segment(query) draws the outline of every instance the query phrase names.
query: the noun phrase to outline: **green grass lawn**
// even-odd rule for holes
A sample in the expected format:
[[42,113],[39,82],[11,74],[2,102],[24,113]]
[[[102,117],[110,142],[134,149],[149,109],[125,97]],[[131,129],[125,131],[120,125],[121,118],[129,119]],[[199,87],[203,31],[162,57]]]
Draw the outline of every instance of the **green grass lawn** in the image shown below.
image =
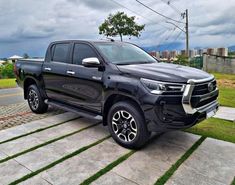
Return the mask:
[[0,89],[7,88],[9,88],[16,87],[16,83],[14,78],[12,79],[0,79]]
[[219,96],[219,102],[222,106],[235,107],[235,75],[225,74],[217,73],[213,73],[218,83],[220,95]]
[[224,79],[233,80],[235,83],[235,75],[229,74],[216,73],[212,73],[215,77],[216,79],[221,80],[219,79]]
[[235,108],[235,88],[231,88],[219,87],[219,101],[220,105],[224,106],[233,107]]
[[233,122],[215,118],[210,118],[198,124],[191,128],[185,130],[188,132],[204,136],[222,140],[231,142],[235,143],[235,123]]

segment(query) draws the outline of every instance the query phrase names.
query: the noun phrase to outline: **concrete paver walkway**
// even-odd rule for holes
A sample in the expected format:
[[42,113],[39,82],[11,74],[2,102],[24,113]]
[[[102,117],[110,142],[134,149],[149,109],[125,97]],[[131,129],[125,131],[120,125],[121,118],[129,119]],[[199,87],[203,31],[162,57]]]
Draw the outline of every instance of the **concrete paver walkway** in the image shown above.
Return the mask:
[[207,138],[191,156],[188,160],[186,160],[171,178],[166,185],[172,185],[176,184],[181,185],[187,184],[194,185],[202,184],[221,185],[226,184],[230,185],[235,175],[235,144],[218,140]]
[[[47,167],[47,169],[21,183],[25,185],[34,184],[40,185],[55,184],[78,184],[82,182],[121,157],[131,151],[116,144],[112,138],[99,142],[110,134],[107,129],[97,122],[82,118],[72,113],[66,113],[59,115],[50,117],[23,125],[0,131],[0,141],[4,141],[14,138],[13,140],[0,144],[0,160],[3,160],[12,155],[17,155],[4,161],[0,161],[0,185],[8,184],[28,174]],[[91,184],[124,184],[131,185],[138,184],[140,185],[153,184],[201,137],[196,135],[178,131],[174,131],[159,136],[153,139],[147,146],[131,155],[131,156],[97,179]],[[179,168],[169,180],[166,184],[199,184],[226,184],[230,184],[234,176],[235,168],[235,162],[233,157],[235,152],[235,144],[207,138],[199,147]],[[70,155],[85,147],[89,147],[84,151],[73,155],[61,161],[58,160]],[[57,161],[59,163],[52,166],[47,166]],[[19,153],[27,149],[27,153]],[[22,134],[28,135],[18,138]],[[53,141],[44,145],[43,144],[49,141]],[[42,128],[46,128],[43,130],[38,130]],[[67,136],[66,134],[72,134]]]
[[217,118],[223,119],[231,121],[234,121],[235,123],[235,108],[226,107],[220,106],[218,111],[214,117]]
[[[158,138],[154,139],[147,147],[137,152],[121,164],[110,171],[119,176],[121,178],[115,178],[112,182],[117,185],[123,178],[128,179],[138,184],[151,185],[167,171],[200,137],[198,136],[178,131],[175,132],[170,132],[163,135]],[[100,178],[96,184],[106,183],[110,182],[109,175],[107,174]]]

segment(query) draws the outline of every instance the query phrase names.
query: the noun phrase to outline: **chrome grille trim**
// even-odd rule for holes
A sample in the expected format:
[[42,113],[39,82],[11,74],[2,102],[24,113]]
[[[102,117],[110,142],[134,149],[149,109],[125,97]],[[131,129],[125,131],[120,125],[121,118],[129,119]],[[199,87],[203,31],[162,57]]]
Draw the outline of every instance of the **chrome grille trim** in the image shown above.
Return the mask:
[[[188,83],[185,87],[183,94],[182,101],[182,105],[184,110],[186,114],[193,114],[200,111],[205,109],[207,107],[209,108],[213,106],[217,106],[219,105],[216,99],[215,101],[214,101],[202,106],[197,108],[193,108],[191,104],[191,100],[193,92],[195,86],[199,85],[204,84],[215,81],[214,76],[211,76],[211,77],[203,79],[198,80],[190,79],[189,78]],[[213,92],[217,91],[219,89],[216,88]],[[198,95],[200,96],[204,96],[207,94],[201,94],[203,95]]]

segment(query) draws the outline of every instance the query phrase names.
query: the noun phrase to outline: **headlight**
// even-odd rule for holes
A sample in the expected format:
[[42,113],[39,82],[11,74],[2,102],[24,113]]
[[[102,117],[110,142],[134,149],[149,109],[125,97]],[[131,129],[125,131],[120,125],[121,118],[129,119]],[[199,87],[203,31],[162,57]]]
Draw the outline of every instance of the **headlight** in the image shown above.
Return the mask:
[[185,85],[183,84],[174,83],[162,82],[152,80],[143,78],[140,79],[141,81],[148,90],[153,94],[161,94],[165,92],[168,93],[176,93],[183,92],[184,90]]

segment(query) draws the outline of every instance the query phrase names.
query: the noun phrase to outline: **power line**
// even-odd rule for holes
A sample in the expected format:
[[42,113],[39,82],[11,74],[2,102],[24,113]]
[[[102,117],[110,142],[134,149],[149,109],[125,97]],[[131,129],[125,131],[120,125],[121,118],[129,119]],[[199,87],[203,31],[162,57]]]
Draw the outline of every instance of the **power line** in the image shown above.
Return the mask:
[[[180,30],[179,34],[178,34],[172,42],[173,43],[179,38],[183,31]],[[169,44],[166,48],[167,51],[170,46],[169,47]]]
[[[175,28],[174,28],[170,30],[168,30],[167,30],[169,33],[165,36],[167,37],[163,37],[157,45],[156,49],[157,47],[157,50],[160,46],[160,44],[161,46],[163,42],[169,39],[174,32],[175,30]],[[169,31],[171,31],[170,33]]]
[[[164,39],[162,39],[159,43],[157,47],[161,45],[162,43],[163,42],[169,40],[169,39],[173,34],[176,29],[176,28],[180,29],[181,32],[186,32],[184,30],[180,28],[177,24],[172,23],[174,26],[174,28],[173,28],[171,33]],[[183,19],[178,20],[180,21]],[[167,48],[168,48],[168,47],[167,46]]]
[[123,5],[119,3],[114,0],[109,0],[111,1],[119,6],[124,8],[137,15],[141,17],[146,20],[153,22],[154,24],[158,24],[168,29],[170,28],[162,24],[160,24],[148,18],[147,18],[144,16],[138,13]]
[[137,2],[148,9],[163,17],[170,20],[174,21],[178,23],[181,23],[186,24],[184,22],[178,21],[169,17],[166,16],[161,13],[160,13],[146,5],[138,0],[135,1]]
[[177,28],[185,33],[187,32],[183,29],[185,28],[181,28],[177,25],[171,22],[166,21],[166,23],[172,24],[173,25]]
[[170,0],[166,2],[164,0],[160,0],[170,6],[171,8],[181,15],[182,15],[182,12],[173,5],[171,4]]

